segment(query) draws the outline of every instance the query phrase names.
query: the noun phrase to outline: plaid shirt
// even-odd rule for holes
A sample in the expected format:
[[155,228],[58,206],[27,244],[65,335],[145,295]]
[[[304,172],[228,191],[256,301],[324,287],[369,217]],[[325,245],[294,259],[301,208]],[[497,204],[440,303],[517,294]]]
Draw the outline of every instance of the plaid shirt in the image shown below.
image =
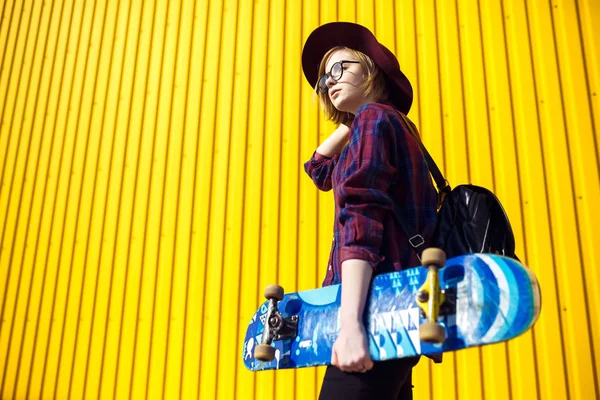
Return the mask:
[[359,259],[368,261],[376,274],[400,270],[419,265],[419,261],[408,241],[408,236],[401,230],[394,213],[403,212],[406,218],[427,241],[434,229],[437,219],[436,209],[437,197],[425,159],[418,145],[396,110],[389,102],[368,104],[359,108],[352,125],[348,143],[340,154],[329,158],[315,152],[312,157],[304,166],[306,172],[320,190],[327,191],[334,189],[335,211],[334,237],[326,275],[323,286],[341,283],[341,262],[350,259]]

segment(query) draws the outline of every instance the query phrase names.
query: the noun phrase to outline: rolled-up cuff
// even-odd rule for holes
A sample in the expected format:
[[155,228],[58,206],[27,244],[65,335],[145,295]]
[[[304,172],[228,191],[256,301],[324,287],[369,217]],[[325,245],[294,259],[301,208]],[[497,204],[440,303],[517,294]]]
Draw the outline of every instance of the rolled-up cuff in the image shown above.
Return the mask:
[[375,269],[379,263],[383,261],[385,257],[372,252],[367,249],[363,247],[349,246],[351,247],[342,247],[340,250],[340,263],[350,259],[357,259],[367,261]]
[[339,154],[338,156],[337,154],[331,157],[326,156],[321,154],[316,151],[315,151],[312,156],[312,157],[310,161],[315,164],[318,164],[322,162],[330,160],[339,158]]

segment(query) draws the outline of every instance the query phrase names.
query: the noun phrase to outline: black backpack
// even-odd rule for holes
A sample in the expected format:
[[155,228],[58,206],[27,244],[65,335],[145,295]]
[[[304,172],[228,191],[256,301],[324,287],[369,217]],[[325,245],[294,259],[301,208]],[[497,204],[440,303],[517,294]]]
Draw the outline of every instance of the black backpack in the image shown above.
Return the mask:
[[438,247],[444,250],[448,258],[464,254],[481,253],[490,253],[502,255],[518,259],[515,253],[515,242],[513,232],[507,215],[497,197],[489,190],[479,186],[467,184],[458,186],[452,189],[443,175],[415,132],[412,124],[404,115],[400,114],[412,135],[419,144],[427,162],[429,170],[438,188],[439,203],[438,208],[438,223],[433,236],[427,244],[423,237],[409,224],[401,212],[395,212],[401,227],[409,237],[409,243],[413,247],[419,258],[425,247]]

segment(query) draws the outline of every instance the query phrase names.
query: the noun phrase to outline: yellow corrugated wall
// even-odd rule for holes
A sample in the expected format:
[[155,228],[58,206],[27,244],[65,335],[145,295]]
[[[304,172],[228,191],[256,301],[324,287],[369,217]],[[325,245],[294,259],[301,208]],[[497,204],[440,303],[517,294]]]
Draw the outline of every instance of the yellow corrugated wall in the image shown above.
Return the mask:
[[501,199],[511,219],[522,260],[537,273],[543,292],[543,311],[535,329],[510,342],[446,355],[441,366],[422,359],[414,377],[415,399],[599,399],[600,325],[600,155],[598,90],[600,82],[600,3],[596,0],[302,0],[87,0],[3,0],[0,4],[0,244],[0,398],[312,399],[317,395],[324,369],[250,373],[241,364],[243,333],[267,283],[277,282],[290,291],[320,286],[332,236],[333,207],[331,194],[317,193],[301,166],[333,128],[322,120],[311,89],[302,77],[300,59],[304,39],[319,24],[336,20],[353,21],[366,25],[396,53],[416,92],[411,117],[420,128],[429,149],[453,184],[470,182],[491,188]]

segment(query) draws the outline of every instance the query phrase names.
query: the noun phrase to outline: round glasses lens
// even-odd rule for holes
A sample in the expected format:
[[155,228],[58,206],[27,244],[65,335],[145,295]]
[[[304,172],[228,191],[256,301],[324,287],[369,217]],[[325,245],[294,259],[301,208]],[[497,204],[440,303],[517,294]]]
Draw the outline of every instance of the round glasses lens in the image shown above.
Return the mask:
[[327,93],[328,89],[326,82],[327,80],[327,75],[324,75],[320,78],[318,86],[319,90],[325,93]]
[[331,71],[331,75],[334,80],[339,80],[342,76],[343,70],[341,61],[337,63],[333,64]]

